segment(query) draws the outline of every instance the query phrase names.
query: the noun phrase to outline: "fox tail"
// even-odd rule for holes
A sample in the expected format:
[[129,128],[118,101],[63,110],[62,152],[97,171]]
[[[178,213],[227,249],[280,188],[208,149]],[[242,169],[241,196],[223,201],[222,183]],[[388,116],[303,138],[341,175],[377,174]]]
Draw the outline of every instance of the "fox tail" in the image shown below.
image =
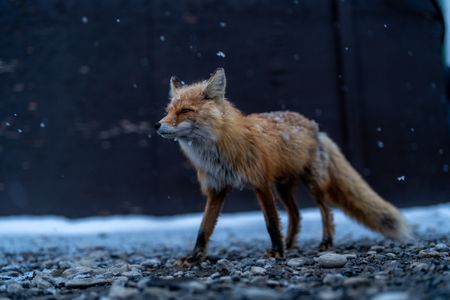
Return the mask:
[[379,232],[389,239],[405,240],[411,237],[410,229],[397,208],[380,197],[364,180],[350,164],[344,156],[336,144],[325,134],[320,134],[319,138],[321,143],[329,157],[328,171],[330,183],[328,187],[328,192],[330,200],[335,206],[341,209],[348,215],[369,228]]

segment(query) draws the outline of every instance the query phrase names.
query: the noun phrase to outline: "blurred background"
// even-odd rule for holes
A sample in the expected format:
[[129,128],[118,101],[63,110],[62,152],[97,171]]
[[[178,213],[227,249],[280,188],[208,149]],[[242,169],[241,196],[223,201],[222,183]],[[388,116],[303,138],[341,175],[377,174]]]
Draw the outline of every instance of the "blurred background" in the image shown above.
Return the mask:
[[[168,82],[172,74],[187,82],[206,79],[217,66],[225,67],[228,81],[227,97],[246,113],[276,110],[293,110],[317,121],[341,147],[356,168],[383,197],[401,207],[450,201],[450,123],[448,66],[450,62],[450,43],[445,34],[445,24],[450,28],[450,2],[428,0],[295,0],[291,1],[247,0],[206,1],[120,0],[0,0],[0,215],[23,214],[59,214],[71,217],[116,214],[140,214],[163,215],[202,211],[204,203],[193,170],[175,143],[156,136],[151,128],[153,123],[162,117],[168,100]],[[232,193],[225,204],[225,211],[256,210],[259,205],[250,191]],[[314,205],[304,190],[300,187],[300,207]]]

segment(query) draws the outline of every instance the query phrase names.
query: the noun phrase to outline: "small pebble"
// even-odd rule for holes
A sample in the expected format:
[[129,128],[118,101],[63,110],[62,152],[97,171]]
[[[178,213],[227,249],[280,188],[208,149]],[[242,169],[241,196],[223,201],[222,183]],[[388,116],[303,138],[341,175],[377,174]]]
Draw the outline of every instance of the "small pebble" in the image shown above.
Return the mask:
[[161,265],[161,261],[160,260],[155,258],[150,258],[152,259],[143,260],[145,261],[141,262],[141,266],[149,268],[156,268],[160,266]]
[[286,264],[291,267],[295,268],[301,266],[303,266],[305,264],[305,260],[301,258],[291,258],[293,259],[289,259]]
[[356,286],[367,285],[369,284],[369,280],[367,278],[363,277],[350,277],[352,278],[348,278],[343,281],[343,285],[346,286]]
[[251,266],[250,272],[256,275],[264,275],[266,273],[266,269],[262,268],[263,267],[254,266],[252,268]]
[[347,258],[343,255],[338,254],[334,253],[327,253],[323,255],[322,255],[317,258],[315,258],[315,261],[317,261],[321,267],[326,268],[340,268],[344,266],[347,262]]
[[377,295],[372,298],[372,300],[407,300],[411,299],[409,294],[405,292],[393,291],[389,292],[385,292]]

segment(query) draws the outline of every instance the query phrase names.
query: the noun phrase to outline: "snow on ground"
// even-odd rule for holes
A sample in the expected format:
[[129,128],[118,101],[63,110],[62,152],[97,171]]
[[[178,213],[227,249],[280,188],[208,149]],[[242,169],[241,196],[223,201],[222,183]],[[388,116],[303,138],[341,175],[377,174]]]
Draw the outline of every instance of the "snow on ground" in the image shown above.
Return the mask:
[[[61,244],[70,244],[73,248],[87,246],[107,246],[124,248],[166,246],[188,248],[192,247],[195,240],[197,230],[201,220],[201,214],[191,214],[187,215],[164,217],[138,216],[122,216],[94,217],[72,220],[63,217],[51,216],[13,216],[0,218],[0,250],[11,251],[18,251],[28,249],[32,243],[35,247],[55,247]],[[270,242],[266,229],[261,211],[229,214],[223,214],[220,218],[212,239],[212,244],[225,244],[239,240],[249,241],[254,240],[267,240],[268,246]],[[429,232],[445,234],[450,233],[450,203],[438,205],[403,209],[403,214],[416,231],[420,233]],[[350,239],[371,238],[381,238],[378,234],[371,232],[336,210],[335,214],[336,232],[336,243],[342,243]],[[321,217],[318,209],[301,209],[302,218],[300,238],[300,243],[313,240],[319,241],[321,234]],[[283,228],[287,227],[287,216],[283,213],[281,217]]]

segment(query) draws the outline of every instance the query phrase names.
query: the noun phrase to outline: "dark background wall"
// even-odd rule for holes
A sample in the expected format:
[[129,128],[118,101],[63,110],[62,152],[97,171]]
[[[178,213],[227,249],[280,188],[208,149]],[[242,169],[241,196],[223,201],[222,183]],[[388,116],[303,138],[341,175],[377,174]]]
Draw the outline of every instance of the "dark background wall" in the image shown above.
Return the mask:
[[[0,214],[62,214],[70,216],[122,213],[170,214],[202,210],[204,201],[199,192],[194,172],[183,157],[175,143],[154,136],[150,125],[162,117],[167,100],[168,80],[174,74],[187,82],[204,79],[218,66],[225,67],[228,79],[228,97],[246,113],[285,109],[298,111],[315,120],[337,141],[355,166],[381,195],[400,206],[437,203],[450,200],[450,147],[441,48],[443,25],[441,17],[431,1],[396,0],[359,1],[297,0],[293,1],[235,0],[220,1],[104,0],[53,0],[17,1],[0,1]],[[232,193],[225,207],[226,211],[258,208],[250,192]],[[300,191],[302,207],[311,205],[304,192]],[[217,55],[221,50],[225,57]]]

